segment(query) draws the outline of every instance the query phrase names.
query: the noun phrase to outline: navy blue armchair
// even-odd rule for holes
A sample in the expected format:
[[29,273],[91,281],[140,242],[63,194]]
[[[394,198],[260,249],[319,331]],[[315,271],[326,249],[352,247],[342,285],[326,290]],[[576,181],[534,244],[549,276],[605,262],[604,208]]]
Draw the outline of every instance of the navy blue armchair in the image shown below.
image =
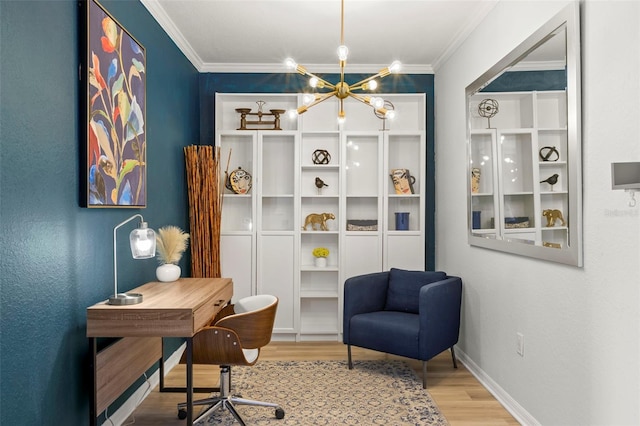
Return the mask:
[[410,271],[393,268],[389,271],[351,277],[345,281],[344,290],[343,341],[347,345],[349,369],[353,369],[351,345],[423,361],[423,388],[426,388],[426,361],[450,348],[454,367],[457,368],[454,348],[459,336],[462,282],[459,277],[448,276],[445,272],[423,271]]

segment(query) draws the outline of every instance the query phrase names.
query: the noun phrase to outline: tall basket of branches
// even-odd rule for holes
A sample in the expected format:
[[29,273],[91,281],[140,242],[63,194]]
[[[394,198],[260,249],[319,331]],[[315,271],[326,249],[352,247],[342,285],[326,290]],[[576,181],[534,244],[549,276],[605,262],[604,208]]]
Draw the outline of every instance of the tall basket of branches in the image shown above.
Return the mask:
[[220,233],[222,209],[222,194],[219,159],[220,155],[220,148],[206,145],[192,145],[184,148],[188,189],[189,214],[191,242],[191,276],[195,278],[206,277],[216,278],[221,276],[220,247]]

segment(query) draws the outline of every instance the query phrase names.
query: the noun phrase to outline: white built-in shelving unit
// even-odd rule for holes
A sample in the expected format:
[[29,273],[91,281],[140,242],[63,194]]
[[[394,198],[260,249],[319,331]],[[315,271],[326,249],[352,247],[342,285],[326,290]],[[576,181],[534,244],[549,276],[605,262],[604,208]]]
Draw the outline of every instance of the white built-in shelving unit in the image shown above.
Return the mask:
[[[372,109],[355,102],[345,102],[347,120],[341,129],[337,123],[337,103],[331,100],[315,106],[295,120],[282,116],[279,130],[269,130],[269,125],[253,130],[237,130],[241,119],[235,108],[252,108],[252,113],[257,111],[257,100],[265,101],[263,113],[273,109],[289,110],[298,106],[301,98],[296,94],[218,94],[215,99],[216,144],[220,146],[223,172],[231,149],[229,172],[239,167],[253,175],[253,186],[248,194],[239,195],[224,189],[221,244],[222,256],[222,275],[234,279],[234,300],[253,294],[271,293],[280,299],[274,331],[274,340],[340,340],[342,332],[342,296],[344,280],[355,275],[386,270],[392,267],[423,270],[425,265],[426,102],[424,94],[382,95],[394,104],[398,119],[384,123],[374,115]],[[415,178],[413,194],[396,195],[390,175],[390,169],[408,169]],[[326,221],[327,231],[303,229],[306,216],[313,213],[332,213],[335,219]],[[330,251],[326,267],[315,266],[312,252],[315,247],[326,247]],[[409,212],[408,230],[395,230],[395,212]],[[326,150],[332,158],[328,164],[314,164],[313,153],[317,150]],[[352,221],[376,223],[376,229],[347,230]],[[316,176],[329,185],[319,190],[315,184]]]

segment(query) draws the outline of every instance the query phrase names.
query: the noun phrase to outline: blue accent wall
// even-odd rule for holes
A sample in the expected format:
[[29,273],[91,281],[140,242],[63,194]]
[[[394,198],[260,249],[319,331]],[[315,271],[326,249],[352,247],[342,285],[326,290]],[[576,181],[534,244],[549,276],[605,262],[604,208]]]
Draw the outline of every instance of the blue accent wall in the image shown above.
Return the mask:
[[[201,130],[200,135],[202,144],[214,144],[215,93],[300,93],[306,91],[306,79],[295,73],[272,74],[260,73],[211,73],[200,75],[200,116]],[[385,93],[426,93],[427,110],[425,119],[427,132],[426,137],[427,194],[425,206],[426,239],[426,270],[433,270],[435,266],[435,209],[434,126],[434,74],[420,74],[410,75],[390,75],[380,82],[379,91]],[[344,79],[348,82],[360,81],[370,74],[347,74]],[[339,81],[339,74],[324,74],[319,76],[329,81]]]
[[[20,1],[1,0],[0,5],[0,100],[0,214],[1,304],[0,365],[1,387],[0,425],[82,425],[88,423],[90,389],[87,369],[89,352],[86,336],[86,307],[105,299],[113,292],[112,240],[113,226],[132,215],[140,212],[154,229],[170,224],[188,229],[188,206],[184,169],[183,147],[199,141],[198,73],[139,1],[102,1],[105,7],[147,50],[147,88],[148,196],[146,209],[86,209],[79,207],[81,122],[79,111],[78,3],[72,0]],[[155,278],[156,260],[135,261],[128,255],[127,236],[135,221],[118,230],[119,289],[125,291]],[[183,274],[188,274],[187,260],[183,258]]]
[[566,90],[567,82],[566,70],[551,70],[549,71],[513,71],[504,73],[497,78],[482,90],[482,92],[500,92],[523,91],[539,91]]

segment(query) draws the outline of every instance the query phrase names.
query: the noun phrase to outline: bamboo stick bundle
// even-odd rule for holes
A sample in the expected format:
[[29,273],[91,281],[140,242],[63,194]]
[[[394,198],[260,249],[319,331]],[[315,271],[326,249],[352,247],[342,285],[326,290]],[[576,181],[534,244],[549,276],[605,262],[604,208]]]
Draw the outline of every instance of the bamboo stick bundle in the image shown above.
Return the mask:
[[208,153],[206,147],[200,146],[198,153],[198,172],[201,180],[200,183],[200,193],[198,199],[198,229],[202,243],[200,257],[201,255],[201,267],[199,271],[199,275],[205,277],[209,276],[208,257],[210,249],[209,244],[209,229],[210,223],[206,220],[208,203],[207,200],[208,195],[207,186],[208,175],[207,174],[206,159]]
[[202,173],[205,178],[203,184],[203,197],[201,198],[203,203],[202,210],[203,215],[202,220],[209,224],[205,229],[204,240],[208,242],[205,257],[208,261],[204,263],[204,273],[210,277],[215,277],[214,254],[214,240],[212,215],[216,213],[213,212],[212,197],[213,199],[212,189],[213,171],[212,167],[213,157],[212,147],[209,146],[207,150],[201,152]]
[[212,192],[214,195],[213,199],[214,207],[211,211],[216,213],[212,217],[214,236],[213,243],[214,253],[213,264],[217,268],[214,272],[216,277],[221,277],[221,249],[220,245],[221,225],[222,212],[223,188],[221,185],[220,162],[220,147],[216,147],[215,151],[213,168],[214,172],[213,181],[213,190]]
[[212,263],[213,261],[213,246],[212,223],[211,219],[212,211],[211,198],[214,194],[211,194],[212,175],[213,171],[211,167],[212,165],[212,147],[208,146],[207,149],[202,149],[200,152],[201,175],[203,176],[203,181],[202,196],[200,197],[201,205],[201,221],[207,224],[203,229],[203,233],[202,237],[205,242],[203,256],[203,275],[210,277],[215,277],[214,272],[215,268]]
[[190,249],[191,255],[191,274],[193,274],[193,265],[195,261],[194,253],[198,248],[193,246],[198,244],[198,240],[193,233],[194,213],[195,213],[193,207],[192,209],[193,197],[192,189],[193,185],[192,180],[193,176],[192,171],[192,158],[191,160],[192,151],[189,146],[183,149],[185,157],[185,168],[187,184],[188,193],[189,219],[189,223],[191,239]]
[[191,277],[220,277],[220,231],[222,199],[220,188],[219,161],[219,149],[204,145],[196,146],[192,145],[184,148],[188,189],[190,229],[192,242],[190,247],[192,260],[191,269]]
[[198,233],[198,225],[199,221],[197,204],[200,190],[198,179],[199,174],[197,156],[197,146],[189,146],[184,148],[188,191],[189,215],[191,242],[190,248],[191,252],[191,276],[196,277],[199,275],[195,272],[200,270],[200,251],[201,239]]
[[202,150],[199,146],[196,155],[196,170],[197,176],[196,181],[197,187],[197,197],[195,201],[196,211],[196,221],[195,225],[197,230],[197,234],[200,242],[199,247],[197,269],[194,271],[197,277],[206,277],[204,266],[206,259],[206,239],[204,238],[204,234],[208,225],[202,220],[202,212],[203,206],[202,202],[203,192],[203,183],[205,178],[202,173],[202,168],[200,162],[201,152]]

